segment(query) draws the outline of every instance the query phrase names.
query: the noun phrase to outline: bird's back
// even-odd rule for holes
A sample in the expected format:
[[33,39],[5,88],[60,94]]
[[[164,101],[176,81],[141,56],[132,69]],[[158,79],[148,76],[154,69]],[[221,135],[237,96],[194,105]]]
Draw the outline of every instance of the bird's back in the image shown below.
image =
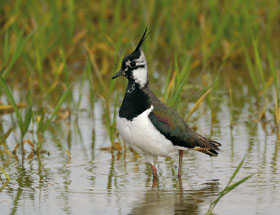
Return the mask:
[[161,102],[153,93],[147,86],[144,91],[149,97],[154,110],[150,113],[149,117],[154,126],[169,140],[176,146],[186,148],[191,148],[209,155],[211,156],[215,156],[218,154],[217,151],[221,145],[220,143],[211,140],[199,134],[190,128],[183,118],[179,115],[177,111]]

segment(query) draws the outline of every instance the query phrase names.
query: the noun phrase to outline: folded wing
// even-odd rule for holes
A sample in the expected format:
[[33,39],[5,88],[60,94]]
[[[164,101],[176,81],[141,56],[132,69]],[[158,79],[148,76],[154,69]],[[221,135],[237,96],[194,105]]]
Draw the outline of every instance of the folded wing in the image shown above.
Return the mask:
[[204,137],[196,132],[190,128],[180,115],[173,109],[165,105],[152,94],[153,98],[152,100],[152,104],[154,108],[152,112],[148,115],[152,123],[160,132],[162,134],[176,146],[184,147],[193,149],[212,156],[217,156],[218,154],[219,147],[221,144],[217,142]]

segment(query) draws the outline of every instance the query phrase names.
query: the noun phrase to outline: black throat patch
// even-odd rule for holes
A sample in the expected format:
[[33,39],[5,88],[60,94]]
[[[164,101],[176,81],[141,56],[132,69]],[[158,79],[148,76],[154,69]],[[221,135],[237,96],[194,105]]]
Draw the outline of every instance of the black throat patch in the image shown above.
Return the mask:
[[136,117],[151,107],[151,103],[149,99],[149,96],[141,89],[137,83],[129,81],[125,95],[121,106],[119,111],[119,115],[121,118],[125,118],[130,121],[131,121]]

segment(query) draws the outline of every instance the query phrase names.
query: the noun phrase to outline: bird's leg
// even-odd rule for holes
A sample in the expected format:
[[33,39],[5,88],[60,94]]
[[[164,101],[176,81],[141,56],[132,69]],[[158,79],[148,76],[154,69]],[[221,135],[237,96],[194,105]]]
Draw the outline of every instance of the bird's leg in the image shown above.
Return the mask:
[[184,151],[183,150],[179,150],[179,162],[178,175],[179,179],[181,176],[181,169],[182,165],[183,155]]
[[153,176],[153,179],[152,188],[156,188],[158,183],[157,176]]
[[154,165],[150,165],[152,166],[153,177],[157,177],[157,170],[155,166]]
[[156,167],[152,164],[151,166],[152,166],[153,177],[153,181],[152,188],[158,187],[157,186],[157,171]]

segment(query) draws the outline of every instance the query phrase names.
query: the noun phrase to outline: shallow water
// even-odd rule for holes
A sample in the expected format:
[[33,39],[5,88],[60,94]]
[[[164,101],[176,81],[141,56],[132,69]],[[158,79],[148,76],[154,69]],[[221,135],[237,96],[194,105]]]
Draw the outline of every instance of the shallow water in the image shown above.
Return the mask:
[[[248,105],[238,109],[239,116],[235,121],[232,130],[230,126],[230,117],[228,104],[220,103],[220,109],[216,114],[216,120],[211,120],[211,110],[203,104],[201,108],[191,117],[196,120],[189,124],[198,126],[198,132],[206,136],[210,136],[223,144],[218,157],[212,158],[201,153],[190,151],[185,152],[183,163],[183,172],[182,179],[178,181],[177,174],[178,155],[168,159],[160,158],[158,162],[159,178],[157,184],[153,184],[150,166],[146,164],[143,158],[135,154],[127,146],[120,152],[100,149],[111,145],[102,118],[102,102],[96,101],[93,116],[87,111],[78,112],[69,122],[58,122],[46,133],[46,140],[43,147],[49,154],[43,154],[40,165],[36,158],[26,161],[23,166],[13,158],[9,160],[0,159],[0,166],[8,166],[4,168],[11,178],[11,182],[7,183],[2,173],[0,177],[0,208],[1,214],[160,214],[203,214],[208,210],[210,203],[226,185],[235,169],[246,154],[246,161],[234,181],[254,173],[254,176],[222,198],[215,209],[215,213],[223,215],[249,214],[278,214],[280,207],[280,168],[279,149],[280,141],[273,126],[264,125],[259,122],[253,122],[250,115]],[[3,125],[9,127],[10,115],[2,115]],[[11,147],[16,141],[12,134],[6,142]],[[88,109],[87,101],[82,100],[82,108]],[[71,155],[71,160],[69,160],[64,148],[68,149]]]

